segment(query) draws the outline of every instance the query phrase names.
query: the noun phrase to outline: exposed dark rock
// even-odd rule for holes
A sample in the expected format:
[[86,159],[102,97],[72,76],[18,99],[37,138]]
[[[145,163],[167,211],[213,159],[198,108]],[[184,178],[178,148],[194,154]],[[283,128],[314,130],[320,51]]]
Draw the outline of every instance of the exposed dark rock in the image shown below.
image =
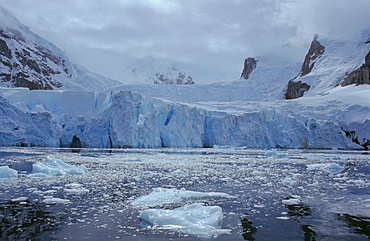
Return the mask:
[[352,142],[357,144],[358,145],[362,146],[365,150],[369,150],[370,142],[370,140],[365,138],[364,137],[362,141],[360,141],[357,135],[356,131],[348,131],[343,128],[341,128],[344,133],[345,133],[346,137],[351,139]]
[[25,41],[25,37],[17,30],[0,28],[0,62],[3,66],[0,73],[0,80],[3,84],[3,86],[12,87],[25,87],[31,90],[51,90],[55,88],[59,88],[64,85],[55,79],[56,75],[63,75],[68,78],[72,77],[71,73],[66,64],[66,61],[59,54],[53,54],[53,52],[46,48],[31,41]]
[[317,40],[319,35],[315,34],[313,39],[309,50],[305,57],[304,63],[303,63],[300,75],[301,77],[311,72],[317,60],[321,58],[325,51],[325,47],[320,44]]
[[256,67],[258,61],[255,59],[251,57],[248,57],[244,62],[244,68],[241,74],[241,78],[248,79],[250,75]]
[[174,85],[190,85],[195,84],[195,83],[190,75],[186,75],[186,73],[178,70],[174,68],[172,68],[169,72],[165,73],[156,73],[154,77],[151,77],[152,80],[154,84],[160,84],[169,85],[167,84]]
[[325,47],[320,44],[317,40],[319,35],[315,34],[313,39],[309,50],[305,57],[304,61],[302,65],[301,72],[295,77],[289,81],[285,92],[285,99],[294,99],[302,97],[306,91],[310,90],[310,86],[306,83],[304,83],[300,80],[296,81],[296,79],[298,79],[303,76],[309,74],[312,70],[316,62],[321,58],[325,51]]
[[0,53],[2,54],[9,59],[12,58],[11,52],[7,45],[7,43],[3,40],[0,39],[0,51],[1,51]]
[[75,135],[74,134],[73,139],[70,145],[70,148],[82,148],[81,142],[79,138]]
[[308,91],[310,88],[311,87],[307,84],[300,81],[289,80],[287,88],[285,95],[285,99],[293,99],[298,98],[303,96],[304,92]]
[[358,68],[352,72],[346,77],[345,77],[343,82],[342,82],[341,86],[345,86],[354,84],[359,85],[366,84],[370,84],[370,50],[369,52],[365,58],[365,63]]

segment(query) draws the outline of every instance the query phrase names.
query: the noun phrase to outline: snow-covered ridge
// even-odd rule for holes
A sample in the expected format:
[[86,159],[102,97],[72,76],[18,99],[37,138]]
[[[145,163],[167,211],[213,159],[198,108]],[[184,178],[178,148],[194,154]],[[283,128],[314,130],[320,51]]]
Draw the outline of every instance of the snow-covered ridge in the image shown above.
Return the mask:
[[0,86],[7,87],[26,87],[30,89],[44,89],[48,90],[57,89],[90,90],[100,90],[110,86],[119,84],[120,82],[109,79],[90,72],[72,63],[59,48],[32,32],[15,18],[5,10],[0,7],[0,54],[1,58],[0,65]]

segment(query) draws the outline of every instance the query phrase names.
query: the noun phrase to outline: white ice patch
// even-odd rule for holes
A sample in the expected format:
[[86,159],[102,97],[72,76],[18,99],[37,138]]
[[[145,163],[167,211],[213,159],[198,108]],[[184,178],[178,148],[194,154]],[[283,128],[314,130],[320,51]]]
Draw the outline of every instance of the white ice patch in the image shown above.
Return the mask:
[[271,149],[264,153],[266,157],[267,156],[271,156],[284,157],[289,157],[289,154],[279,153],[277,149]]
[[298,205],[302,202],[298,199],[296,198],[292,198],[290,199],[284,200],[281,202],[285,205]]
[[318,170],[330,173],[338,173],[344,170],[345,169],[341,166],[335,163],[324,163],[322,164],[315,164],[307,165],[307,170],[309,171],[314,170]]
[[218,235],[230,233],[231,230],[227,229],[221,229],[223,217],[222,210],[219,206],[204,206],[198,203],[193,204],[171,210],[153,209],[144,210],[140,214],[140,218],[145,221],[154,226],[154,228],[177,230],[196,237],[208,239]]
[[1,166],[0,169],[0,178],[9,178],[18,177],[18,172],[16,170],[12,169],[7,166]]
[[219,197],[232,197],[228,194],[219,192],[204,192],[188,191],[183,188],[181,190],[175,189],[158,188],[154,188],[152,192],[148,195],[140,197],[133,201],[132,205],[139,207],[147,207],[175,203],[181,203],[193,200],[202,200]]
[[82,195],[90,192],[89,191],[89,190],[84,188],[80,188],[78,189],[64,189],[64,193],[67,195]]
[[301,197],[297,195],[293,195],[295,196],[292,196],[289,198],[282,200],[282,203],[285,205],[299,205],[303,202],[301,202]]
[[52,156],[48,156],[45,161],[41,163],[40,162],[33,164],[33,172],[34,174],[49,175],[56,175],[75,174],[84,174],[88,172],[86,167],[82,165],[78,167],[79,166],[70,165]]
[[275,156],[279,155],[279,151],[278,153],[277,149],[272,149],[266,152],[265,153],[266,156],[270,156],[275,155]]
[[288,185],[294,185],[295,181],[291,178],[289,177],[285,177],[281,182],[283,183],[281,184]]
[[70,200],[66,199],[56,198],[51,197],[47,197],[43,202],[47,204],[65,204],[70,203]]

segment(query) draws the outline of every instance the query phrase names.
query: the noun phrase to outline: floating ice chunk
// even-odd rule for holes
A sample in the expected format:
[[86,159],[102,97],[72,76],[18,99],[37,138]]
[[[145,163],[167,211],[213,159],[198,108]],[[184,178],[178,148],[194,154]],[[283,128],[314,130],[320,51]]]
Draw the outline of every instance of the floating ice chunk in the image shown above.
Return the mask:
[[284,200],[281,202],[285,205],[298,205],[302,202],[298,199],[296,198],[292,198],[290,199]]
[[179,169],[176,170],[170,173],[173,174],[185,174],[185,172]]
[[286,185],[293,185],[295,182],[292,178],[288,177],[285,177],[281,182]]
[[23,202],[28,200],[28,197],[19,197],[14,199],[10,200],[13,202]]
[[344,170],[345,169],[341,166],[335,163],[325,163],[321,164],[315,164],[307,165],[307,169],[308,171],[313,170],[320,170],[325,172],[334,173],[338,173]]
[[306,159],[322,159],[322,158],[338,160],[342,160],[343,159],[339,156],[335,155],[319,154],[303,154],[302,157]]
[[63,192],[67,195],[82,195],[90,192],[90,190],[82,187],[84,185],[77,183],[69,183],[71,184],[66,184],[66,188],[64,188]]
[[278,149],[272,149],[266,152],[265,153],[266,156],[270,156],[275,155],[275,156],[280,155],[278,151],[276,150]]
[[157,173],[158,172],[149,171],[145,171],[141,174],[144,175],[151,175],[149,176],[153,175],[156,175]]
[[232,197],[228,194],[219,192],[204,192],[188,191],[183,188],[181,190],[175,189],[158,188],[154,188],[152,192],[148,195],[140,197],[133,201],[132,205],[139,207],[147,207],[175,203],[180,203],[188,201],[197,200],[203,200],[218,197]]
[[220,234],[227,234],[232,231],[228,229],[221,229],[223,218],[222,209],[218,206],[204,206],[198,203],[193,204],[171,210],[153,209],[144,210],[140,214],[140,219],[154,226],[155,227],[176,230],[196,237],[208,239]]
[[301,203],[301,197],[297,195],[293,196],[292,196],[286,199],[282,200],[282,203],[285,205],[300,205]]
[[49,197],[45,199],[44,200],[43,202],[47,204],[65,204],[70,203],[70,200],[66,199],[57,198]]
[[89,191],[89,190],[84,188],[80,188],[78,189],[64,189],[64,192],[68,195],[82,195],[90,192]]
[[235,147],[231,146],[227,146],[213,145],[213,148],[216,149],[224,149],[235,150]]
[[78,167],[73,165],[70,165],[52,156],[48,156],[45,161],[41,163],[40,162],[33,164],[33,174],[37,173],[51,175],[56,175],[75,174],[84,174],[88,172],[86,167],[82,165]]
[[68,188],[75,189],[82,187],[84,185],[77,183],[72,183],[64,185]]
[[286,154],[280,153],[276,150],[278,149],[272,149],[270,150],[266,152],[265,151],[265,156],[272,156],[285,157],[289,157],[289,154]]
[[12,169],[7,166],[1,166],[0,169],[0,178],[9,178],[18,177],[18,172],[16,170]]
[[128,161],[126,162],[142,162],[142,160],[138,158],[131,158],[126,160]]

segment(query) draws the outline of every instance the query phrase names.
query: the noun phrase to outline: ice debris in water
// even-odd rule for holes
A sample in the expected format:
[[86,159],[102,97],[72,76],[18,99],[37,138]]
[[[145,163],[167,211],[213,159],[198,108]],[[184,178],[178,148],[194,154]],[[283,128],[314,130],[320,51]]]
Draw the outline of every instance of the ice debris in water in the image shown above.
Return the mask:
[[223,197],[232,197],[228,194],[219,192],[204,192],[188,191],[183,188],[179,190],[177,189],[154,188],[152,192],[148,195],[140,197],[133,201],[132,205],[139,207],[145,207],[161,205],[166,204],[176,203],[180,203],[189,201],[194,200],[203,200],[208,198]]
[[278,153],[277,149],[272,149],[266,152],[265,153],[266,156],[268,156],[277,155],[275,156],[279,155],[279,151]]
[[41,163],[39,162],[33,164],[33,173],[35,174],[48,175],[56,175],[75,174],[84,174],[88,172],[86,167],[82,165],[78,166],[70,165],[58,159],[57,159],[53,156],[48,156],[45,161]]
[[266,157],[267,156],[272,156],[285,157],[289,157],[289,154],[285,154],[279,153],[277,149],[271,149],[264,153]]
[[65,189],[62,191],[67,195],[82,195],[90,192],[90,190],[82,187],[83,186],[82,184],[74,183],[69,183],[71,184],[67,184]]
[[199,203],[195,203],[193,204],[171,210],[153,209],[144,210],[140,214],[140,219],[155,227],[176,230],[194,236],[201,238],[209,239],[220,234],[226,234],[232,231],[228,229],[221,229],[223,218],[222,209],[218,206],[204,206]]
[[345,169],[341,166],[335,163],[325,163],[321,164],[315,164],[307,165],[307,169],[308,171],[313,170],[320,170],[325,172],[334,173],[338,173],[344,170]]
[[7,166],[1,166],[0,169],[0,178],[7,178],[18,177],[18,172],[16,170],[12,169]]
[[301,200],[299,199],[302,197],[295,195],[297,196],[293,196],[289,198],[282,200],[282,203],[285,205],[299,205],[301,204]]
[[70,200],[66,199],[56,198],[50,197],[48,197],[42,201],[47,204],[65,204],[70,203]]

